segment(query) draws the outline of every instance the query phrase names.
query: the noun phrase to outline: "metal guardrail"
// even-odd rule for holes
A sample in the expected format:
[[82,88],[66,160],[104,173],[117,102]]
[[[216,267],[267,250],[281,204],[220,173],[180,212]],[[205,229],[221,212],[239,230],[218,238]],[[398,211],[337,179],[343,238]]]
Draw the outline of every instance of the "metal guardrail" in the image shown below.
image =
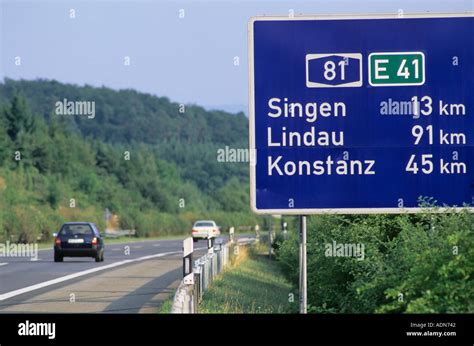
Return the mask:
[[194,284],[187,284],[182,280],[175,294],[171,311],[171,313],[196,313],[198,310],[198,306],[202,299],[204,291],[207,289],[217,275],[221,273],[231,262],[234,256],[238,256],[238,251],[233,250],[240,245],[229,241],[227,244],[215,244],[212,251],[201,257],[195,261],[193,266]]

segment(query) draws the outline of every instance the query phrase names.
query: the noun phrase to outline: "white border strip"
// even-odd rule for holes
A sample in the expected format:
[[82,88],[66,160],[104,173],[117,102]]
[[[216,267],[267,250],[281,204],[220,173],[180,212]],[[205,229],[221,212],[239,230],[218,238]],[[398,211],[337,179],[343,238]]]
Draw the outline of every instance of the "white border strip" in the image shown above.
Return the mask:
[[[257,160],[257,153],[255,145],[255,112],[254,49],[253,30],[255,21],[287,21],[322,20],[342,20],[365,19],[396,19],[400,20],[416,18],[455,18],[474,17],[474,12],[470,11],[465,12],[451,13],[422,13],[404,14],[402,17],[397,14],[357,14],[333,15],[329,14],[321,15],[297,16],[292,17],[284,16],[266,16],[250,17],[248,24],[248,72],[249,94],[249,144],[250,152],[255,152],[255,160]],[[410,213],[417,213],[425,211],[425,208],[346,208],[324,209],[257,209],[256,204],[256,165],[250,165],[250,190],[251,210],[257,214],[307,215],[312,214],[376,214],[385,213],[389,214]],[[450,210],[460,211],[466,208],[455,207],[451,208],[442,208],[436,209],[436,212],[442,213]],[[474,211],[474,207],[469,207],[470,211]]]

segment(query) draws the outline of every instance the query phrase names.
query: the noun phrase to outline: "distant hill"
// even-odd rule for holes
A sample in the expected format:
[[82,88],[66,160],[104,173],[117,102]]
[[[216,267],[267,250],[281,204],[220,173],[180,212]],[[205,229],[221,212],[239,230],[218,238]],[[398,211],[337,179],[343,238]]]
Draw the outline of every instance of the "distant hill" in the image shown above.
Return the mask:
[[[247,224],[255,219],[248,209],[248,165],[244,163],[223,163],[217,161],[217,150],[226,146],[237,148],[247,148],[248,120],[244,114],[231,114],[220,111],[207,111],[200,106],[175,104],[165,97],[159,97],[130,90],[114,90],[104,87],[79,86],[44,80],[27,81],[6,79],[0,86],[0,187],[5,190],[0,196],[0,238],[27,239],[55,228],[60,221],[87,218],[103,224],[103,211],[106,207],[119,216],[121,227],[127,229],[136,228],[140,234],[153,234],[158,232],[185,231],[193,220],[204,216],[217,218],[221,224]],[[95,117],[61,114],[55,114],[58,102],[77,101],[94,102]],[[77,206],[71,208],[71,198],[76,200]]]
[[15,92],[20,92],[27,98],[30,106],[36,113],[48,118],[55,108],[55,103],[64,99],[81,101],[94,101],[96,106],[96,118],[92,121],[79,117],[74,118],[75,124],[83,135],[101,139],[111,142],[131,142],[158,143],[175,139],[189,143],[213,143],[224,144],[247,143],[247,131],[248,121],[243,113],[233,115],[220,111],[207,111],[203,108],[195,105],[184,105],[184,109],[180,108],[180,104],[171,101],[165,97],[159,97],[129,89],[117,91],[106,87],[99,88],[66,84],[48,80],[37,80],[33,81],[5,79],[4,83],[0,84],[0,102],[11,99]]
[[204,109],[212,111],[213,110],[220,110],[228,113],[237,114],[242,113],[248,116],[248,105],[244,104],[220,104],[211,106],[205,105],[203,105]]

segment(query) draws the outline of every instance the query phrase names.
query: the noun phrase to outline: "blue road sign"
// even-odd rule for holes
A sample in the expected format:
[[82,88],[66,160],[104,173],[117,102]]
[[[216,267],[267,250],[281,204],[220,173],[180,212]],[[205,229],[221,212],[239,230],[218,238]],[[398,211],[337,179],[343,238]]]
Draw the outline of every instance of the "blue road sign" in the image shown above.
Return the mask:
[[250,168],[252,209],[258,213],[284,214],[347,213],[383,213],[418,212],[421,198],[432,198],[441,207],[460,207],[474,205],[474,13],[463,14],[392,16],[313,17],[255,17],[249,21],[250,148],[254,158]]

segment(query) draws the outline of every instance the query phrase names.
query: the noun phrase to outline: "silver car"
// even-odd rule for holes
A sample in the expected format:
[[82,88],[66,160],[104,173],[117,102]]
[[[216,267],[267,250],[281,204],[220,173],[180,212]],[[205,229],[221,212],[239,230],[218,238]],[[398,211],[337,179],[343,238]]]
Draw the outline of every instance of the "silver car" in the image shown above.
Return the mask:
[[196,243],[199,239],[203,239],[214,238],[220,235],[220,231],[218,226],[216,225],[215,221],[209,220],[200,220],[195,222],[192,228],[192,235],[193,239]]

